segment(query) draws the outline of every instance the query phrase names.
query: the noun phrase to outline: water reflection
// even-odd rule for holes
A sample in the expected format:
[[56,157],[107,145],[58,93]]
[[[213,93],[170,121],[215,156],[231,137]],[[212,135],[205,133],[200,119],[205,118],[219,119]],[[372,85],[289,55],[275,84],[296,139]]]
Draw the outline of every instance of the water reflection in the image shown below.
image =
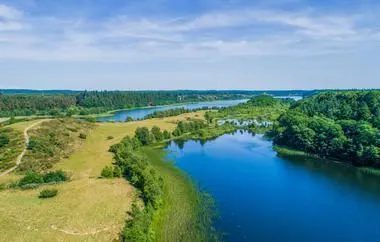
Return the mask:
[[167,146],[169,160],[174,160],[176,165],[190,175],[200,187],[208,192],[214,197],[219,210],[220,219],[215,222],[215,226],[227,234],[225,241],[358,241],[372,241],[380,236],[380,181],[378,177],[363,173],[354,168],[347,165],[312,159],[291,159],[280,157],[273,151],[271,142],[264,139],[262,135],[253,136],[246,132],[239,131],[232,134],[228,134],[202,144],[196,141],[180,141],[179,145],[173,142]]

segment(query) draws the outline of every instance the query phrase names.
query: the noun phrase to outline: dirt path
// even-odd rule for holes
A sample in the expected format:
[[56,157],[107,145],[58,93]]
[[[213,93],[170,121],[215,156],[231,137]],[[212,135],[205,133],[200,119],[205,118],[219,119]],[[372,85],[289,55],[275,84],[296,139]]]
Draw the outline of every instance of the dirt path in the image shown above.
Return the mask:
[[25,142],[24,148],[21,154],[17,157],[16,164],[15,166],[7,170],[2,173],[0,173],[0,177],[8,174],[13,171],[18,167],[22,160],[26,152],[29,142],[29,138],[28,131],[34,127],[47,120],[41,120],[35,123],[34,123],[26,128],[25,128],[24,132],[24,136]]
[[57,230],[66,234],[78,236],[81,236],[94,235],[98,233],[103,232],[110,230],[110,228],[108,227],[100,229],[91,229],[91,231],[87,232],[78,232],[70,230],[66,230],[57,228],[55,225],[53,225],[50,227],[54,230]]

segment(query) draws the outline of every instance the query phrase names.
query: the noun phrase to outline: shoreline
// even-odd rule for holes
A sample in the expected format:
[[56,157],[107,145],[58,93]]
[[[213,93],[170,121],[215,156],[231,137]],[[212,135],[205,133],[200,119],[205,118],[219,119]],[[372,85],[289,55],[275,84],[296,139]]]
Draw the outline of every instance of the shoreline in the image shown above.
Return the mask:
[[151,164],[155,169],[163,178],[165,182],[164,191],[164,203],[155,213],[151,226],[157,237],[158,241],[177,241],[181,240],[188,241],[192,240],[209,241],[214,236],[211,230],[212,224],[199,224],[203,221],[211,221],[211,219],[204,219],[212,217],[212,213],[209,213],[212,207],[208,206],[208,201],[205,200],[205,194],[202,193],[191,178],[182,170],[174,165],[174,163],[166,158],[167,152],[162,144],[145,147],[142,149],[147,156]]
[[[160,105],[150,106],[135,107],[131,108],[113,109],[102,113],[96,114],[81,115],[77,114],[78,115],[72,115],[72,117],[77,118],[94,118],[109,117],[113,115],[114,113],[122,111],[130,111],[140,109],[158,108],[162,107],[175,106],[179,106],[189,104],[194,104],[206,102],[230,101],[243,100],[250,100],[248,99],[244,99],[238,98],[240,99],[220,99],[208,101],[204,101],[180,102],[178,103]],[[40,119],[49,118],[53,118],[56,116],[48,115],[31,115],[29,116],[16,116],[13,118],[18,119]],[[2,123],[7,121],[11,118],[9,117],[0,117],[0,123]]]
[[302,151],[297,150],[282,146],[274,145],[273,146],[273,150],[280,156],[298,158],[309,158],[318,160],[324,162],[331,162],[336,164],[343,165],[354,168],[358,171],[364,173],[380,177],[380,169],[372,167],[359,167],[354,165],[350,162],[346,162],[344,161],[331,159],[327,158],[323,158],[315,154],[313,154]]

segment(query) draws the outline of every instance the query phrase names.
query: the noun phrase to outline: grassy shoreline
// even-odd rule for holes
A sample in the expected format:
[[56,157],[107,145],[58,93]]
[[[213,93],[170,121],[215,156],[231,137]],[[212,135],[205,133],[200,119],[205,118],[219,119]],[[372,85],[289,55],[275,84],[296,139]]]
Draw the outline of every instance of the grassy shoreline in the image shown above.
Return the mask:
[[143,151],[153,166],[163,178],[165,182],[164,189],[164,203],[157,211],[153,219],[152,228],[156,233],[156,237],[158,241],[208,241],[215,239],[216,235],[211,234],[209,228],[210,228],[212,219],[208,213],[209,208],[202,195],[188,176],[182,171],[170,162],[165,161],[166,152],[163,149],[163,145],[152,147],[144,147]]
[[380,169],[376,168],[368,167],[358,167],[351,164],[352,163],[337,160],[327,159],[322,158],[315,154],[313,154],[293,149],[286,147],[275,145],[274,145],[272,150],[276,151],[279,156],[287,157],[300,158],[310,158],[318,160],[322,160],[324,161],[347,165],[355,168],[360,172],[367,174],[378,176],[380,177]]

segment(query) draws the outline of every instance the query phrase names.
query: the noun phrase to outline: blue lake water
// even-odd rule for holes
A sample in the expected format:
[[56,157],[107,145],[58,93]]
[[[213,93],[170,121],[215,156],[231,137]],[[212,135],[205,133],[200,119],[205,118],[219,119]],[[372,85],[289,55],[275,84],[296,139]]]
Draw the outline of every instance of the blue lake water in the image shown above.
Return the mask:
[[216,227],[226,234],[224,241],[361,241],[380,241],[380,181],[378,177],[365,174],[352,167],[339,164],[308,159],[300,160],[289,160],[278,157],[272,149],[272,143],[259,136],[253,136],[248,133],[238,132],[220,137],[203,145],[199,142],[193,141],[186,141],[182,148],[173,142],[168,145],[168,160],[174,161],[177,166],[188,174],[199,186],[203,190],[211,194],[215,199],[220,216],[215,223]]
[[128,116],[134,119],[139,119],[143,118],[147,115],[157,111],[161,111],[178,108],[193,109],[197,109],[205,107],[211,108],[214,107],[220,107],[218,108],[224,107],[233,106],[247,101],[249,99],[243,99],[241,100],[224,100],[218,101],[202,102],[196,103],[180,104],[174,105],[160,106],[148,108],[142,108],[127,110],[123,110],[115,112],[110,116],[97,118],[97,120],[101,122],[108,121],[124,122]]

